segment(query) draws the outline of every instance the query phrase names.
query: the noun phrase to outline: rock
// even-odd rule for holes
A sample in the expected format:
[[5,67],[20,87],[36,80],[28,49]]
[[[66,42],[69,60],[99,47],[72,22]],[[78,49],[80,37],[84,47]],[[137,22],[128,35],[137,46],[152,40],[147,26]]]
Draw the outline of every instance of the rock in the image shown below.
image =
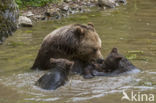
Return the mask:
[[120,2],[126,4],[128,2],[125,0],[117,0],[115,1]]
[[23,13],[23,16],[30,17],[34,15],[31,11],[27,11],[29,12]]
[[60,19],[61,18],[61,14],[57,11],[55,12],[53,12],[52,17],[52,19]]
[[69,8],[68,4],[67,6],[65,6],[64,5],[63,10],[67,11]]
[[65,11],[68,11],[69,9],[69,5],[65,4],[67,5],[63,5],[61,9]]
[[72,1],[73,0],[64,0],[64,2],[68,3]]
[[42,15],[34,15],[34,19],[41,20],[45,17]]
[[45,20],[50,20],[53,19],[51,20],[56,19],[60,19],[61,17],[60,11],[62,11],[58,8],[51,8],[53,9],[49,9],[44,13],[45,17]]
[[33,25],[32,21],[30,20],[32,19],[30,19],[25,16],[20,16],[18,22],[19,25],[25,27],[32,27]]
[[6,38],[10,35],[12,35],[12,34],[17,28],[17,24],[16,26],[17,22],[18,16],[18,11],[17,4],[13,1],[15,0],[0,0],[0,44],[2,44],[2,43],[5,39]]
[[98,0],[98,5],[101,7],[108,6],[106,7],[114,8],[116,5],[116,0]]
[[61,17],[60,13],[57,11],[50,13],[45,12],[45,16],[46,20],[55,19],[60,19]]

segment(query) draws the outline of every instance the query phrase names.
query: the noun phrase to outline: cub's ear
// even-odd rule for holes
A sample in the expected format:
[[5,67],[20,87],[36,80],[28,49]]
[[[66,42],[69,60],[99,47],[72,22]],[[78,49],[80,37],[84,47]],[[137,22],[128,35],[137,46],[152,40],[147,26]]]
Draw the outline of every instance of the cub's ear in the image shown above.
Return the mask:
[[79,38],[83,37],[85,35],[85,31],[82,27],[78,26],[76,27],[75,28],[75,35]]
[[122,56],[116,56],[115,59],[116,61],[120,61],[122,58]]
[[111,52],[112,53],[118,53],[118,49],[117,48],[113,48]]

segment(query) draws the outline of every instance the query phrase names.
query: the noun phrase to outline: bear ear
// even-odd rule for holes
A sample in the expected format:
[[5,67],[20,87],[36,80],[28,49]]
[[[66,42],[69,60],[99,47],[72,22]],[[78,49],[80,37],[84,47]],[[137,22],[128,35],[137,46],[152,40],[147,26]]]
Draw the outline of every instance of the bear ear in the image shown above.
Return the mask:
[[80,38],[81,37],[85,35],[85,32],[83,28],[79,26],[78,25],[75,29],[75,35]]
[[90,23],[89,21],[88,26],[91,30],[95,31],[94,25],[91,21]]
[[113,48],[111,52],[112,53],[118,53],[118,49],[117,48]]
[[88,26],[92,27],[93,28],[94,28],[94,24],[92,22],[88,22]]

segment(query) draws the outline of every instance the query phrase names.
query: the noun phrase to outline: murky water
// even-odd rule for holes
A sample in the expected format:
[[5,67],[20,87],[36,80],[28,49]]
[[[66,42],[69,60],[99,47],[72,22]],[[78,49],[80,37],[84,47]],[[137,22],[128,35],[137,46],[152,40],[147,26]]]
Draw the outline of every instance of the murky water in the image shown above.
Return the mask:
[[[121,102],[122,92],[124,89],[130,96],[131,91],[155,95],[155,102],[156,100],[156,0],[129,0],[128,5],[119,7],[115,9],[110,9],[106,11],[100,11],[100,10],[90,13],[72,16],[72,17],[58,21],[54,21],[42,22],[38,23],[32,28],[22,28],[17,31],[13,36],[8,38],[4,45],[0,45],[0,103],[53,103],[51,102],[60,103],[64,102],[67,103],[77,102],[86,103],[112,103],[129,102],[125,100]],[[121,53],[129,58],[132,63],[142,70],[136,74],[137,71],[133,71],[129,73],[114,77],[96,77],[87,81],[80,76],[71,76],[69,82],[65,85],[55,91],[49,91],[43,90],[35,86],[34,84],[36,80],[46,72],[41,71],[35,72],[29,69],[32,65],[43,38],[50,32],[58,27],[72,23],[86,23],[89,22],[93,22],[97,31],[102,39],[102,52],[105,58],[113,47],[117,47]]]

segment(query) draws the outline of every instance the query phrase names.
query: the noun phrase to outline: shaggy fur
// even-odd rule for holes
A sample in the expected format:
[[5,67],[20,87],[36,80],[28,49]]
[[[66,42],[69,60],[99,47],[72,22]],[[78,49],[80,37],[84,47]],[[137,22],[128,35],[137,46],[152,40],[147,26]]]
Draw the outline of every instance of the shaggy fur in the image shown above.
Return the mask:
[[113,48],[112,50],[105,60],[101,59],[97,60],[98,61],[93,62],[90,64],[84,69],[86,71],[83,73],[83,77],[86,79],[92,78],[94,76],[112,76],[120,74],[126,72],[136,69],[139,69],[137,68],[125,57],[118,53],[118,49],[117,48]]
[[117,48],[113,48],[111,52],[108,56],[105,61],[105,67],[106,65],[105,70],[111,72],[111,73],[114,72],[115,74],[119,74],[125,72],[130,71],[134,69],[139,69],[135,67],[127,58],[122,55],[118,53],[118,49]]
[[85,65],[86,63],[93,59],[102,58],[102,56],[100,51],[101,47],[101,41],[99,37],[94,28],[93,24],[84,25],[78,24],[71,24],[73,25],[68,25],[55,30],[44,38],[43,42],[37,56],[33,65],[31,69],[37,69],[44,70],[49,68],[49,59],[52,58],[65,58],[71,60],[78,61],[82,61]]
[[57,59],[51,58],[50,61],[50,68],[51,70],[47,73],[42,76],[36,83],[36,85],[44,89],[50,90],[54,90],[65,84],[68,79],[68,76],[71,68],[73,64],[73,62],[66,59]]

